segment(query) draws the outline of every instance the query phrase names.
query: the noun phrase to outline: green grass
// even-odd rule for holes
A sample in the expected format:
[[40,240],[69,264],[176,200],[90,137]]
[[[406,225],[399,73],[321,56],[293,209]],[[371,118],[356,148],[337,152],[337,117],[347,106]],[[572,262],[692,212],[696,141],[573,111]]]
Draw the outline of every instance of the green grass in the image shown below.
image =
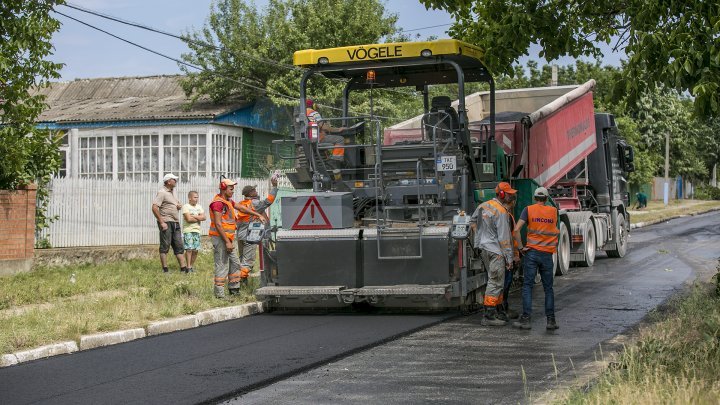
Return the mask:
[[680,215],[688,215],[701,213],[720,208],[720,201],[686,200],[671,200],[666,208],[662,201],[650,201],[647,207],[641,210],[631,210],[630,220],[632,224],[643,222],[666,219]]
[[[4,325],[0,330],[0,353],[7,353],[65,340],[79,340],[80,335],[136,327],[144,327],[151,321],[195,313],[206,309],[239,304],[256,300],[253,293],[258,283],[258,278],[251,278],[250,284],[242,290],[241,294],[229,300],[217,300],[213,294],[212,252],[200,253],[195,264],[195,272],[188,275],[180,273],[174,258],[170,258],[171,272],[164,275],[160,270],[159,260],[131,260],[107,264],[41,268],[31,272],[3,278],[0,284],[0,321]],[[70,279],[74,272],[76,283],[71,283]]]
[[641,330],[637,343],[627,348],[621,353],[617,366],[604,373],[590,390],[576,390],[567,395],[561,402],[567,404],[714,404],[720,402],[720,281],[716,280],[715,285],[696,285],[691,293],[672,301],[669,314],[655,314],[661,320]]

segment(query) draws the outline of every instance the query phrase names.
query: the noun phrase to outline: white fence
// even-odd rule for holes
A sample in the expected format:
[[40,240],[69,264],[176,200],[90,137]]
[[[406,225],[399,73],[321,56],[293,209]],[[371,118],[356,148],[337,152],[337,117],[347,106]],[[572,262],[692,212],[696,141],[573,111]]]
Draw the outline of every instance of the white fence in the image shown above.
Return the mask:
[[[51,217],[58,216],[57,220],[41,233],[40,237],[47,238],[53,247],[104,246],[125,245],[158,244],[159,240],[157,225],[151,210],[153,198],[162,185],[156,182],[121,181],[75,178],[56,178],[50,184],[51,194],[47,215]],[[175,190],[179,200],[184,204],[188,202],[187,193],[192,190],[197,191],[200,197],[199,203],[208,212],[209,203],[218,192],[219,179],[215,178],[195,177],[186,182],[179,182]],[[234,197],[237,202],[243,198],[240,192],[245,185],[257,185],[258,192],[263,198],[271,188],[268,179],[238,179]],[[275,204],[270,209],[271,223],[277,223],[279,219],[279,207]],[[282,194],[292,193],[286,178],[279,178]],[[202,223],[202,234],[207,235],[210,220],[208,214],[208,220]]]

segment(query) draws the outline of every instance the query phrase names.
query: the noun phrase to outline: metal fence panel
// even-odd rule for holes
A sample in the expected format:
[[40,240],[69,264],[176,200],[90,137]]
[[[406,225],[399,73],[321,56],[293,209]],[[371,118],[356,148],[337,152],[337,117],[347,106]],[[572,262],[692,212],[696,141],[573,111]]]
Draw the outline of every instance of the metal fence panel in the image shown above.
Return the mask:
[[[52,223],[49,228],[42,231],[39,236],[48,239],[52,247],[106,246],[125,245],[158,244],[159,240],[156,222],[151,210],[153,198],[162,186],[159,182],[76,178],[55,178],[50,185],[50,200],[47,213],[49,217],[58,216],[58,220]],[[218,178],[191,177],[189,181],[179,182],[175,190],[179,200],[184,204],[188,202],[187,193],[192,190],[199,193],[199,202],[206,212],[208,220],[201,223],[202,234],[207,235],[209,226],[209,204],[218,190]],[[262,179],[238,179],[234,198],[237,202],[243,198],[240,192],[245,185],[257,185],[257,190],[261,197],[266,196],[270,189],[268,178]],[[285,176],[280,176],[280,186],[283,193],[294,193]],[[279,207],[275,208],[275,204],[270,208],[271,224],[280,220]]]

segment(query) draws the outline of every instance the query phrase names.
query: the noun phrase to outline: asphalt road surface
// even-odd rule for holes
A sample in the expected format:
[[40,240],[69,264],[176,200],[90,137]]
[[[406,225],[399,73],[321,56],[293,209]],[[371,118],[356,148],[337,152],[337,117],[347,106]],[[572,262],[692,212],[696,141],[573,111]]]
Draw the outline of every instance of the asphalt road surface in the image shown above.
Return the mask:
[[434,315],[261,315],[0,369],[0,404],[51,403],[189,403],[212,402],[246,393],[229,401],[240,403],[417,403],[441,401],[447,403],[524,403],[572,376],[586,364],[601,356],[600,349],[611,350],[609,340],[638,323],[644,316],[698,274],[708,274],[715,265],[720,244],[720,213],[681,219],[633,231],[628,255],[623,259],[606,259],[602,253],[592,269],[574,269],[570,274],[556,279],[556,310],[561,329],[546,333],[542,313],[542,287],[535,288],[535,317],[532,331],[481,327],[479,315],[450,318],[452,314]]

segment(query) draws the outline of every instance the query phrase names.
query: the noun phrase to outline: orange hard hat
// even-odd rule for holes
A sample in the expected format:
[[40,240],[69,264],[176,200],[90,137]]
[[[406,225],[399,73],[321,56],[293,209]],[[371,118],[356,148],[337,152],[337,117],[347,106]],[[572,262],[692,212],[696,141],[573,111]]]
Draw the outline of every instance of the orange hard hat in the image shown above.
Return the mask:
[[497,186],[495,190],[498,195],[501,191],[508,194],[513,194],[517,193],[517,190],[513,189],[509,183],[505,182],[500,182]]

